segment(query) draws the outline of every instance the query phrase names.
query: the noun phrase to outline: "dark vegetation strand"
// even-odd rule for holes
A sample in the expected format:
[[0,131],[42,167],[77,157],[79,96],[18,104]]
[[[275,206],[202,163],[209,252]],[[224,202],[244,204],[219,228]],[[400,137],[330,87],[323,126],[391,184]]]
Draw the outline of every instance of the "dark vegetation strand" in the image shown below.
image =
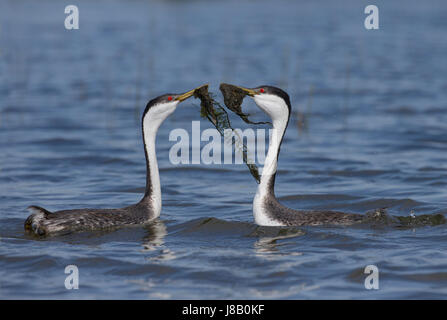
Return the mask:
[[[208,90],[208,86],[204,86],[194,91],[194,97],[201,100],[201,116],[207,118],[215,127],[224,138],[225,129],[231,129],[234,134],[234,131],[231,125],[228,114],[224,108],[214,99],[212,94],[210,94]],[[231,139],[233,145],[238,144],[241,148],[244,163],[246,164],[251,174],[259,184],[260,180],[260,177],[258,169],[255,163],[248,163],[248,149],[246,145],[239,136],[235,135],[235,139]]]

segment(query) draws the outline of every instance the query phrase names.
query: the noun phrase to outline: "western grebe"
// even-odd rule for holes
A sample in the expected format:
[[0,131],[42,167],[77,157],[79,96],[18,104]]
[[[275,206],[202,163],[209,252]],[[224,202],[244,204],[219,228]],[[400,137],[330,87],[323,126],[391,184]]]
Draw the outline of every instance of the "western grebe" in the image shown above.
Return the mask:
[[194,95],[195,89],[182,94],[166,94],[149,101],[144,111],[142,118],[142,124],[143,142],[146,160],[146,186],[145,193],[141,201],[136,204],[127,207],[116,209],[84,209],[64,210],[55,212],[51,212],[43,208],[36,206],[31,206],[28,208],[32,213],[25,222],[25,230],[38,235],[45,235],[77,231],[101,229],[111,227],[140,224],[146,223],[159,217],[162,205],[160,180],[155,148],[156,136],[158,130],[163,121],[171,114],[173,113],[180,102]]
[[[360,214],[352,214],[335,211],[301,210],[294,210],[286,207],[277,200],[274,193],[274,187],[277,168],[277,162],[283,137],[289,121],[291,110],[290,98],[286,92],[278,88],[266,85],[251,89],[234,86],[235,87],[241,89],[249,96],[253,98],[257,106],[267,114],[272,120],[273,130],[259,185],[253,201],[253,213],[256,224],[263,226],[295,226],[310,225],[333,224],[342,224],[344,225],[362,222],[364,216]],[[221,84],[225,86],[231,86],[233,85]]]

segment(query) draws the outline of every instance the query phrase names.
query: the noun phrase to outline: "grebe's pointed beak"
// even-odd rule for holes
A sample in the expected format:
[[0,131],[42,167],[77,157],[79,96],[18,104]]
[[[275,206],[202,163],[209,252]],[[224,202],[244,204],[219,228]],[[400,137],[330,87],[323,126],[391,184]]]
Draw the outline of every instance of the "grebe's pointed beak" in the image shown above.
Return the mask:
[[179,101],[181,101],[180,102],[185,100],[189,98],[194,95],[195,91],[206,86],[207,88],[208,86],[208,84],[204,84],[206,85],[203,85],[187,92],[179,95],[174,99]]

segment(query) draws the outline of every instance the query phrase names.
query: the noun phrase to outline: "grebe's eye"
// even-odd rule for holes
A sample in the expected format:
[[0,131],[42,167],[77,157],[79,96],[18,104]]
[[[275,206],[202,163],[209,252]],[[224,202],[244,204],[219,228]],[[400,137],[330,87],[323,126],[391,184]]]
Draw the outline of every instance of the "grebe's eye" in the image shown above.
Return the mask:
[[172,96],[169,96],[168,99],[168,101],[172,101],[173,97],[172,99]]
[[261,93],[264,93],[265,91],[262,87],[260,90]]

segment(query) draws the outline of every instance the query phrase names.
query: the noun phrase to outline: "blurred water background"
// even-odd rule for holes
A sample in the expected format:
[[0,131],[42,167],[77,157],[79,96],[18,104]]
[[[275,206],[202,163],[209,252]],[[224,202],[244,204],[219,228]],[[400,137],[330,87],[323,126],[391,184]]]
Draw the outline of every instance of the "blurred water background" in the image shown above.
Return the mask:
[[[23,223],[28,215],[26,207],[34,203],[50,210],[90,207],[121,207],[138,201],[144,189],[145,170],[140,123],[141,114],[148,99],[167,92],[184,92],[206,82],[216,94],[220,81],[254,87],[265,83],[279,86],[290,94],[294,111],[282,146],[276,188],[278,199],[292,208],[334,209],[357,213],[387,206],[392,215],[447,214],[447,6],[445,1],[265,1],[88,1],[65,2],[1,0],[0,7],[0,298],[122,299],[217,298],[328,299],[425,298],[446,299],[447,289],[447,225],[418,228],[346,227],[260,228],[253,224],[251,202],[257,186],[244,165],[173,165],[169,160],[169,132],[176,127],[191,131],[191,121],[200,119],[197,100],[186,101],[160,128],[156,144],[162,184],[163,208],[161,219],[150,226],[41,239],[24,234]],[[370,3],[380,7],[380,30],[364,29],[364,9]],[[64,7],[76,3],[80,13],[80,30],[64,29]],[[77,264],[80,274],[80,290],[65,290],[64,267]],[[373,263],[380,271],[380,290],[366,290],[364,268]],[[246,104],[256,120],[268,120],[252,103]],[[233,116],[235,127],[247,128]],[[212,126],[202,118],[202,130]]]

